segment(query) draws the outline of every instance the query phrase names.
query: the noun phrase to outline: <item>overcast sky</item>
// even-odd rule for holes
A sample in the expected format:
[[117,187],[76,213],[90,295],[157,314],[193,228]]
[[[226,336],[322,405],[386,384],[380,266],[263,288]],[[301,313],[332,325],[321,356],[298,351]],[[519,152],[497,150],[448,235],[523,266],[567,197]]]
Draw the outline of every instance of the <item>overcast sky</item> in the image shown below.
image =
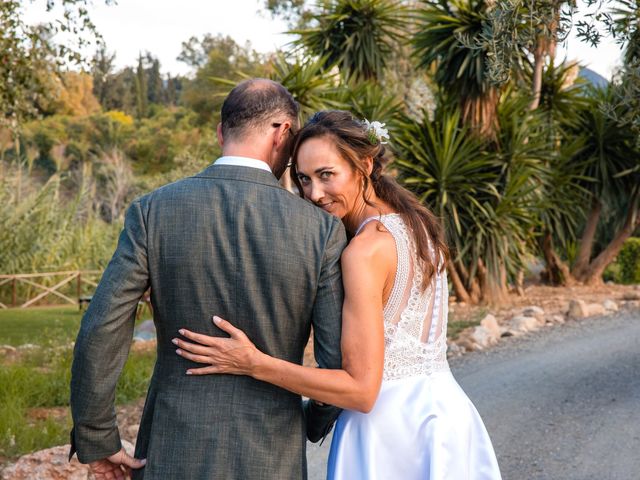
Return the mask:
[[[102,0],[95,0],[89,14],[102,34],[109,50],[116,53],[116,68],[137,64],[138,53],[148,51],[160,59],[163,71],[175,74],[187,74],[190,68],[175,59],[181,51],[181,44],[192,36],[201,36],[207,33],[229,35],[241,44],[250,41],[254,49],[263,52],[272,51],[287,44],[292,38],[281,33],[288,28],[283,21],[272,19],[269,14],[263,11],[264,0],[119,0],[117,5],[106,6]],[[613,70],[620,62],[620,48],[611,41],[605,41],[597,49],[590,48],[572,35],[568,40],[566,49],[560,48],[559,57],[579,60],[583,64],[609,79]],[[36,23],[47,18],[45,11],[46,0],[36,0],[26,6],[26,18],[29,23]]]

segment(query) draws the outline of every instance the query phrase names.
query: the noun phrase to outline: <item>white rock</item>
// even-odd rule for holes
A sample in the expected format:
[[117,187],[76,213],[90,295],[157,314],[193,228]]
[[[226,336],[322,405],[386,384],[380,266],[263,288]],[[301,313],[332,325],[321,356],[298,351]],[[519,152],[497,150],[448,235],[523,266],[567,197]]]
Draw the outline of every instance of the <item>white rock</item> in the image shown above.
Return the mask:
[[602,304],[596,303],[591,304],[587,305],[587,308],[588,316],[594,316],[605,315],[607,312],[605,308]]
[[509,321],[509,330],[516,332],[525,333],[525,332],[537,330],[539,327],[539,323],[537,319],[533,317],[521,316],[516,316]]
[[561,315],[553,315],[551,318],[554,323],[562,324],[565,323],[565,317]]
[[495,344],[498,342],[498,338],[492,331],[488,329],[483,326],[476,326],[471,334],[471,338],[476,344],[482,348],[485,348]]
[[569,307],[568,316],[575,319],[582,318],[589,316],[587,305],[583,300],[571,300]]
[[502,333],[502,329],[498,323],[496,317],[491,314],[488,314],[481,320],[480,325],[491,332],[491,333],[496,339],[500,337]]
[[0,345],[0,355],[10,355],[16,353],[16,348],[10,345]]
[[606,310],[611,311],[618,311],[618,307],[617,303],[609,299],[607,299],[603,302],[603,306]]

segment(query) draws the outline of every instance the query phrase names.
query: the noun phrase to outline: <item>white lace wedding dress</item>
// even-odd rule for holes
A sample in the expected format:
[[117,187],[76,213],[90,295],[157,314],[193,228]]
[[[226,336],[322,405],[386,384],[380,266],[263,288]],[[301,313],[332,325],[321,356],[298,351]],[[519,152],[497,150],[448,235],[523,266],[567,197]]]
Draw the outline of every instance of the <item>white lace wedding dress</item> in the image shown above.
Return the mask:
[[423,277],[418,265],[412,237],[400,215],[392,214],[367,219],[360,228],[370,221],[379,220],[395,239],[398,262],[395,282],[384,310],[385,346],[383,380],[379,396],[372,411],[367,414],[346,410],[342,412],[336,424],[329,457],[327,479],[332,480],[493,480],[501,478],[493,447],[478,412],[451,374],[446,357],[446,341],[448,298],[446,271],[435,275],[426,291],[420,288]]

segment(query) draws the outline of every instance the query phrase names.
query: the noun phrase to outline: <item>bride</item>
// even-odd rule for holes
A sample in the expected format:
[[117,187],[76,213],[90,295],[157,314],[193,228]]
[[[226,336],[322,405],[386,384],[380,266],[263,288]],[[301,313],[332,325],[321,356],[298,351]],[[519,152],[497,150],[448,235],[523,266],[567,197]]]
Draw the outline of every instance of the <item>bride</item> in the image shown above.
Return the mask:
[[501,479],[493,448],[479,414],[450,372],[446,357],[448,287],[445,266],[448,254],[440,222],[412,195],[383,172],[388,160],[385,147],[386,132],[379,123],[360,122],[344,111],[326,111],[315,114],[298,134],[293,152],[294,180],[305,197],[319,207],[341,219],[352,238],[341,258],[345,295],[342,330],[342,370],[333,370],[305,367],[268,356],[257,349],[244,333],[225,320],[213,317],[217,326],[229,334],[230,338],[210,337],[182,329],[180,333],[191,341],[176,339],[177,353],[185,358],[208,366],[188,370],[191,375],[214,374],[247,375],[322,402],[343,408],[336,425],[330,452],[327,478],[336,480],[377,479],[456,479]]

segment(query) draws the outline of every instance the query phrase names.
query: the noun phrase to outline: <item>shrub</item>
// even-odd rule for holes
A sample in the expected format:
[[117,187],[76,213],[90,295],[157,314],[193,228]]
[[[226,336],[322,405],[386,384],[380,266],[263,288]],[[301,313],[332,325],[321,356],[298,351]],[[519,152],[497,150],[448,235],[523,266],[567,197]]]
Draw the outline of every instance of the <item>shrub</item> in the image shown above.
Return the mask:
[[640,238],[633,237],[626,240],[622,248],[617,257],[617,262],[620,267],[620,283],[627,284],[640,284]]

